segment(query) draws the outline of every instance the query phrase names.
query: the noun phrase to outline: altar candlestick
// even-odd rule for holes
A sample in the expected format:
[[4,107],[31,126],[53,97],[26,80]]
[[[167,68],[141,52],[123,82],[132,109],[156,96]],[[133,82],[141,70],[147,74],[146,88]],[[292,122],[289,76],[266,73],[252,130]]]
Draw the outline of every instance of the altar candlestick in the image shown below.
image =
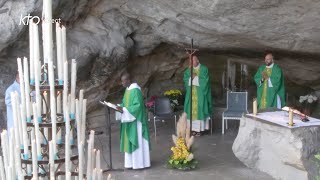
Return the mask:
[[293,112],[291,108],[289,110],[289,124],[288,122],[289,126],[293,126]]
[[256,116],[257,114],[257,100],[258,99],[254,98],[253,103],[253,115]]

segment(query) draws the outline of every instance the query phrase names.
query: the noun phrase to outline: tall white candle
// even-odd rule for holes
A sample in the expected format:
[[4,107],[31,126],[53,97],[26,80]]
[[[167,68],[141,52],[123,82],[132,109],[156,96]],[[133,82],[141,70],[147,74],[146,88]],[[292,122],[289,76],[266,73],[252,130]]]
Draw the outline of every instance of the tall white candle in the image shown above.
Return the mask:
[[67,171],[69,172],[66,172],[66,180],[71,180],[71,172]]
[[64,62],[62,58],[62,31],[60,27],[60,23],[56,23],[56,38],[57,54],[57,61],[58,77],[59,85],[63,85],[63,62]]
[[5,180],[6,178],[4,169],[6,168],[4,168],[3,159],[1,155],[0,157],[0,176],[2,180]]
[[54,147],[55,145],[52,140],[51,142],[50,140],[49,145],[49,156],[50,172],[50,178],[54,178],[53,179],[55,178],[55,172],[54,174],[55,170],[54,157],[55,152],[54,151]]
[[61,104],[61,91],[58,91],[57,94],[57,113],[60,113],[58,114],[62,113]]
[[65,172],[69,172],[70,170],[70,121],[68,113],[69,114],[68,106],[65,110],[65,115],[64,115],[66,119],[65,128],[66,132],[65,139]]
[[68,98],[67,104],[69,112],[69,116],[73,119],[71,115],[70,108],[71,110],[71,96],[69,93]]
[[[34,34],[33,27],[34,27],[33,23],[30,23],[29,26],[29,51],[30,57],[29,55],[30,65],[30,84],[34,85],[34,62],[33,64],[34,58]],[[29,81],[28,82],[29,84]]]
[[48,100],[48,96],[46,91],[44,91],[43,96],[44,97],[43,100],[43,112],[42,110],[43,114],[45,114],[47,113]]
[[32,146],[32,157],[33,173],[33,178],[37,180],[38,178],[38,168],[37,153],[36,142],[33,138],[32,140],[32,144],[31,142]]
[[13,152],[15,155],[15,167],[16,173],[17,175],[22,174],[21,163],[21,158],[20,154],[21,155],[20,151],[20,147],[18,146],[16,146]]
[[[10,139],[9,144],[10,150],[9,152],[10,156],[9,154],[10,158],[10,165],[11,167],[15,167],[15,162],[16,162],[14,153],[15,151],[15,135],[13,129],[10,129]],[[13,172],[12,172],[15,176],[16,172],[15,174],[15,168],[12,169]]]
[[92,178],[92,180],[97,180],[97,169],[95,169],[97,168],[93,169]]
[[[96,163],[95,165],[96,155],[96,149],[93,149],[92,152],[92,160],[91,158],[92,162],[91,160],[92,166],[91,164],[92,169],[97,168],[95,167]],[[92,145],[92,148],[94,148],[94,145]]]
[[[19,134],[22,134],[23,140],[24,155],[24,159],[28,159],[28,138],[27,129],[27,125],[25,120],[23,120],[23,117],[21,117],[22,130],[23,131]],[[21,105],[21,111],[23,110]],[[23,112],[22,114],[21,112],[21,116],[22,116]]]
[[[82,88],[79,92],[79,112],[82,112],[82,107],[84,95],[84,91]],[[82,118],[82,113],[80,113],[80,122]]]
[[100,155],[100,150],[97,150],[96,155],[96,166],[95,166],[97,170],[100,170],[101,168]]
[[[17,96],[16,92],[11,92],[11,97],[13,118],[14,124],[15,143],[18,145],[20,145],[19,126],[18,117],[17,117],[19,113],[18,110],[17,99],[16,101],[17,97]],[[13,136],[13,133],[12,135],[10,131],[10,136],[14,137]]]
[[24,76],[25,88],[26,104],[25,102],[26,110],[26,120],[27,122],[31,122],[31,112],[30,108],[31,110],[30,103],[30,90],[29,79],[28,62],[27,58],[24,58]]
[[87,153],[88,151],[87,166],[87,172],[86,174],[87,178],[91,179],[92,177],[92,157],[93,159],[92,154],[93,149],[92,136],[92,132],[94,133],[94,131],[92,131],[91,130],[88,142],[88,148]]
[[42,122],[41,111],[42,113],[41,109],[41,105],[42,99],[41,101],[40,86],[40,69],[39,71],[40,66],[39,61],[35,61],[35,66],[37,69],[35,71],[35,84],[36,98],[36,102],[37,106],[36,106],[37,108],[35,112],[33,108],[33,114],[38,116],[35,116],[34,120],[39,120],[37,121]]
[[77,138],[78,136],[77,141],[78,146],[80,145],[81,139],[81,124],[80,117],[81,113],[80,110],[79,101],[80,100],[76,99],[76,118],[77,134]]
[[56,122],[57,124],[56,117],[57,113],[56,112],[56,100],[55,85],[54,72],[53,65],[53,61],[49,61],[48,64],[49,77],[50,93],[50,104],[51,114],[52,132],[52,140],[54,145],[53,150],[55,155],[57,151],[56,147],[57,139],[57,129]]
[[98,175],[98,180],[103,180],[103,172],[100,168]]
[[82,107],[82,111],[81,126],[81,141],[84,142],[85,142],[85,138],[86,132],[85,134],[86,128],[86,105],[87,101],[85,98],[83,101]]
[[9,153],[8,149],[9,147],[8,143],[9,144],[8,142],[9,138],[8,140],[8,135],[6,130],[4,130],[1,134],[1,144],[2,150],[3,160],[6,173],[8,171],[7,168],[9,165]]
[[[19,102],[21,103],[22,107],[22,111],[20,111],[19,103],[18,104],[18,109],[20,113],[22,113],[20,117],[19,115],[18,119],[22,119],[21,118],[25,121],[26,119],[26,115],[25,111],[26,107],[26,100],[25,85],[24,74],[22,65],[22,61],[21,58],[17,58],[18,69],[19,73],[20,85],[20,96],[21,96],[18,102]],[[22,132],[22,128],[21,121],[19,121],[19,132]],[[22,140],[22,133],[19,133],[20,138],[20,142],[24,142]]]
[[[64,26],[62,26],[61,31],[62,48],[62,59],[63,61],[67,61],[68,60],[67,57],[67,53],[66,46],[67,48],[66,43],[66,27]],[[63,76],[65,72],[63,70]]]
[[[37,158],[40,160],[42,160],[41,147],[40,135],[39,130],[39,122],[36,120],[34,120],[34,129],[36,141],[37,154]],[[37,106],[34,102],[33,104],[33,111],[35,112],[37,112]],[[34,113],[37,115],[35,117],[39,116],[36,114],[38,113]]]
[[82,180],[83,178],[83,167],[84,161],[83,156],[84,156],[83,152],[84,154],[83,149],[83,142],[80,142],[79,146],[78,146],[79,162],[79,168],[78,166],[79,170],[79,180]]
[[31,70],[34,72],[35,72],[34,75],[34,79],[35,81],[36,72],[38,68],[38,66],[36,66],[36,61],[37,63],[40,59],[40,53],[39,36],[38,25],[32,22],[33,23],[31,23],[33,27],[32,26],[33,36],[33,57],[32,62],[34,63],[30,65],[30,68],[33,67],[33,69],[29,69],[31,74]]
[[70,109],[71,118],[74,119],[75,117],[74,118],[75,112],[75,98],[76,82],[76,75],[77,73],[76,68],[76,64],[77,64],[75,59],[72,59],[71,70],[71,111]]
[[63,110],[65,110],[68,102],[67,103],[68,99],[68,63],[66,60],[64,63],[64,81],[63,96]]

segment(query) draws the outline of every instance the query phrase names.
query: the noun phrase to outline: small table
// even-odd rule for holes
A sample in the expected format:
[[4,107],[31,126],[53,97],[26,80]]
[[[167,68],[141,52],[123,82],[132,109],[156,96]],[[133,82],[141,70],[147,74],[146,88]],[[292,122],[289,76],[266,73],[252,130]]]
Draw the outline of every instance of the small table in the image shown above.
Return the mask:
[[302,122],[298,116],[294,114],[294,126],[287,126],[288,119],[288,112],[278,110],[278,111],[261,112],[256,116],[249,114],[244,115],[240,121],[239,131],[232,148],[234,153],[237,158],[250,168],[254,168],[267,173],[276,179],[289,180],[298,179],[296,180],[314,179],[318,174],[318,168],[314,156],[320,149],[320,120],[310,117],[308,122]]

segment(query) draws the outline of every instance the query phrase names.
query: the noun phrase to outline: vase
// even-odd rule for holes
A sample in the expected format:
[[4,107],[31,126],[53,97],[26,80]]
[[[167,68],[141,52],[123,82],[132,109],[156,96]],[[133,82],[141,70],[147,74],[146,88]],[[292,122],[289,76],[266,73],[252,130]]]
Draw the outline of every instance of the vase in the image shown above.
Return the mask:
[[312,113],[310,108],[304,108],[303,110],[303,114],[307,115],[308,116],[312,115],[310,114]]

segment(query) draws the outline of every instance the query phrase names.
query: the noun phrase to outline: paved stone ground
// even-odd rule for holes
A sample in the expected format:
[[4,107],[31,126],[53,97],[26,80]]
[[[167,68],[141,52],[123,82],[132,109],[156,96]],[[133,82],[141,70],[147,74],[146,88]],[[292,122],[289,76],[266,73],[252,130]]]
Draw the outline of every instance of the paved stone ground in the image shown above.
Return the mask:
[[[173,122],[159,122],[157,128],[157,142],[155,142],[153,126],[150,127],[151,143],[152,147],[151,158],[152,167],[144,170],[134,170],[114,171],[108,172],[105,174],[111,173],[115,180],[138,179],[155,179],[194,180],[192,179],[211,180],[270,180],[273,178],[262,172],[248,168],[239,161],[234,155],[231,148],[234,140],[237,134],[237,122],[230,123],[231,128],[225,135],[221,135],[221,129],[216,130],[213,135],[207,135],[195,138],[194,150],[195,148],[195,156],[199,163],[198,169],[191,171],[182,171],[167,169],[165,165],[167,160],[171,154],[170,148],[173,144],[171,138],[172,133],[174,133],[174,123]],[[108,139],[105,128],[106,126],[104,110],[100,110],[92,113],[88,116],[89,124],[89,128],[99,131],[104,131],[104,134],[95,136],[95,148],[102,150],[103,157],[101,161],[103,168],[107,168],[109,160],[108,152]],[[124,167],[124,155],[119,152],[119,124],[112,119],[112,148],[113,168],[120,169]]]

